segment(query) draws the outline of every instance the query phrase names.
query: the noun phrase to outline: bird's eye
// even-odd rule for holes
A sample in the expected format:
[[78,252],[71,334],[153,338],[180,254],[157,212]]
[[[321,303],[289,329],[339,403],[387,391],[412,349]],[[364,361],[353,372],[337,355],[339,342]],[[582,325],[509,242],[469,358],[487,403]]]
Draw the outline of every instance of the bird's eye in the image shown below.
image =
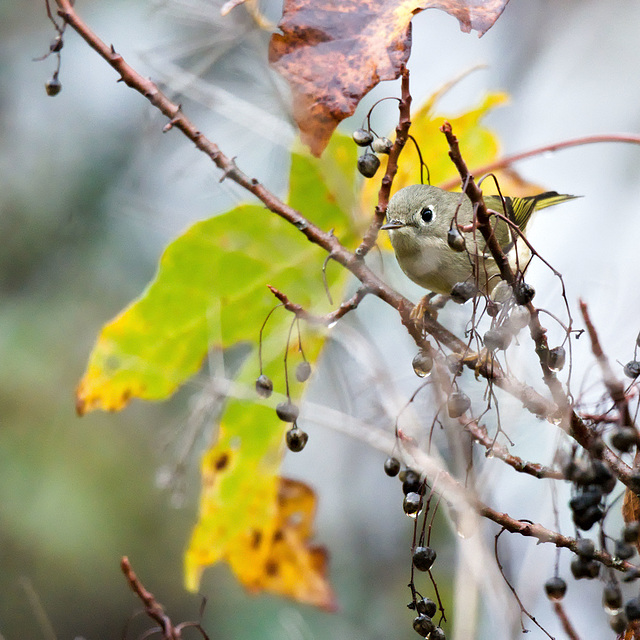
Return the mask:
[[432,208],[428,206],[427,207],[423,207],[420,212],[420,216],[424,223],[429,223],[433,220],[434,216],[434,213]]

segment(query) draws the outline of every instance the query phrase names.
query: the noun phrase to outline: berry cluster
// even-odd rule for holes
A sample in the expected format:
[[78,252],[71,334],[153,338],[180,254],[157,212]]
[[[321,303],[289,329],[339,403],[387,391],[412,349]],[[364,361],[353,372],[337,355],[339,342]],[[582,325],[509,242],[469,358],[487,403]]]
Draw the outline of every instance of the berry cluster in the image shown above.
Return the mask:
[[[406,514],[416,521],[422,510],[427,486],[426,479],[422,479],[418,473],[408,468],[401,471],[400,461],[394,457],[390,457],[385,460],[384,471],[390,477],[398,476],[402,484],[402,490],[404,495],[403,509]],[[421,636],[429,640],[446,640],[445,632],[432,621],[439,608],[434,601],[428,598],[419,597],[411,579],[410,585],[413,596],[412,602],[407,606],[417,614],[413,621],[413,628]],[[414,537],[414,546],[412,554],[412,567],[416,570],[422,572],[430,572],[437,556],[435,549],[424,543],[424,527],[417,545]],[[429,511],[428,501],[426,511]]]
[[[297,421],[299,414],[299,407],[291,399],[289,391],[289,379],[287,357],[291,330],[287,342],[284,360],[286,391],[287,400],[279,403],[276,407],[276,413],[279,419],[292,424],[285,436],[286,446],[293,452],[301,452],[308,442],[308,434],[297,425]],[[256,380],[255,387],[257,394],[264,399],[269,398],[273,391],[273,381],[262,372],[262,334],[267,321],[275,309],[271,309],[260,331],[259,351],[260,369],[260,374]],[[304,355],[300,333],[298,333],[298,347],[303,359],[296,367],[295,374],[296,380],[301,383],[306,382],[311,375],[312,371],[311,365],[306,359]]]
[[352,137],[355,143],[361,147],[369,147],[362,156],[359,157],[357,164],[358,170],[364,177],[369,178],[374,177],[380,165],[380,160],[376,154],[389,154],[393,144],[391,140],[385,137],[378,137],[374,135],[370,129],[360,128],[353,132]]

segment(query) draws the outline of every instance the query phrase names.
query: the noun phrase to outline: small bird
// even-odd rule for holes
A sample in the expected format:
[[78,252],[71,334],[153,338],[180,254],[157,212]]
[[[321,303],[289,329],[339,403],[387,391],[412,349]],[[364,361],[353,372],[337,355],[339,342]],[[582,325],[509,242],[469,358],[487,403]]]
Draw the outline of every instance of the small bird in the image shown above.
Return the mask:
[[[402,270],[412,281],[434,293],[448,295],[458,282],[473,282],[481,292],[489,294],[500,280],[499,268],[486,248],[484,239],[477,229],[459,233],[456,224],[471,226],[473,219],[473,206],[468,197],[460,193],[450,192],[428,185],[411,185],[400,190],[391,198],[387,210],[387,223],[380,228],[388,231],[399,264]],[[572,199],[577,196],[547,192],[531,197],[504,197],[504,204],[499,196],[484,196],[486,207],[505,216],[524,232],[533,212]],[[497,240],[514,269],[524,271],[530,256],[530,250],[505,221],[492,217],[492,223]]]

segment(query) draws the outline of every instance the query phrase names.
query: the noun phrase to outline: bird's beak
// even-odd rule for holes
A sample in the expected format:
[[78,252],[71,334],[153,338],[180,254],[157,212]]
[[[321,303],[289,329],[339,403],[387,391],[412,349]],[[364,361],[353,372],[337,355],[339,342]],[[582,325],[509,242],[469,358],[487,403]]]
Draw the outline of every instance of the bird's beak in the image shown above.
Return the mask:
[[381,230],[389,230],[401,228],[405,226],[406,226],[406,224],[400,220],[396,219],[391,219],[385,224],[380,227]]

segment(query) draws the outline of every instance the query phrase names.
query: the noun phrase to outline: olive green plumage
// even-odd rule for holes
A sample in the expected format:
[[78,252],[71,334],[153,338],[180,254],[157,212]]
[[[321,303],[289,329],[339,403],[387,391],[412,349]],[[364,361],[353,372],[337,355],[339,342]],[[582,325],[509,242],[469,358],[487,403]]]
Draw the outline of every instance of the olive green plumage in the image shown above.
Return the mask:
[[[399,265],[407,276],[416,283],[433,292],[448,295],[457,282],[475,281],[479,288],[486,293],[490,292],[499,280],[499,270],[492,257],[485,249],[485,243],[479,230],[463,233],[466,250],[459,252],[449,246],[447,236],[458,205],[457,221],[459,225],[470,225],[473,220],[473,208],[468,196],[427,185],[413,185],[402,189],[391,198],[387,210],[387,223],[382,228],[388,231]],[[547,192],[531,197],[518,198],[504,197],[505,208],[499,196],[484,196],[488,208],[505,215],[524,232],[532,214],[536,211],[574,198],[576,196]],[[529,250],[521,239],[517,240],[506,222],[493,218],[494,231],[497,239],[514,268],[525,269],[529,258]]]

